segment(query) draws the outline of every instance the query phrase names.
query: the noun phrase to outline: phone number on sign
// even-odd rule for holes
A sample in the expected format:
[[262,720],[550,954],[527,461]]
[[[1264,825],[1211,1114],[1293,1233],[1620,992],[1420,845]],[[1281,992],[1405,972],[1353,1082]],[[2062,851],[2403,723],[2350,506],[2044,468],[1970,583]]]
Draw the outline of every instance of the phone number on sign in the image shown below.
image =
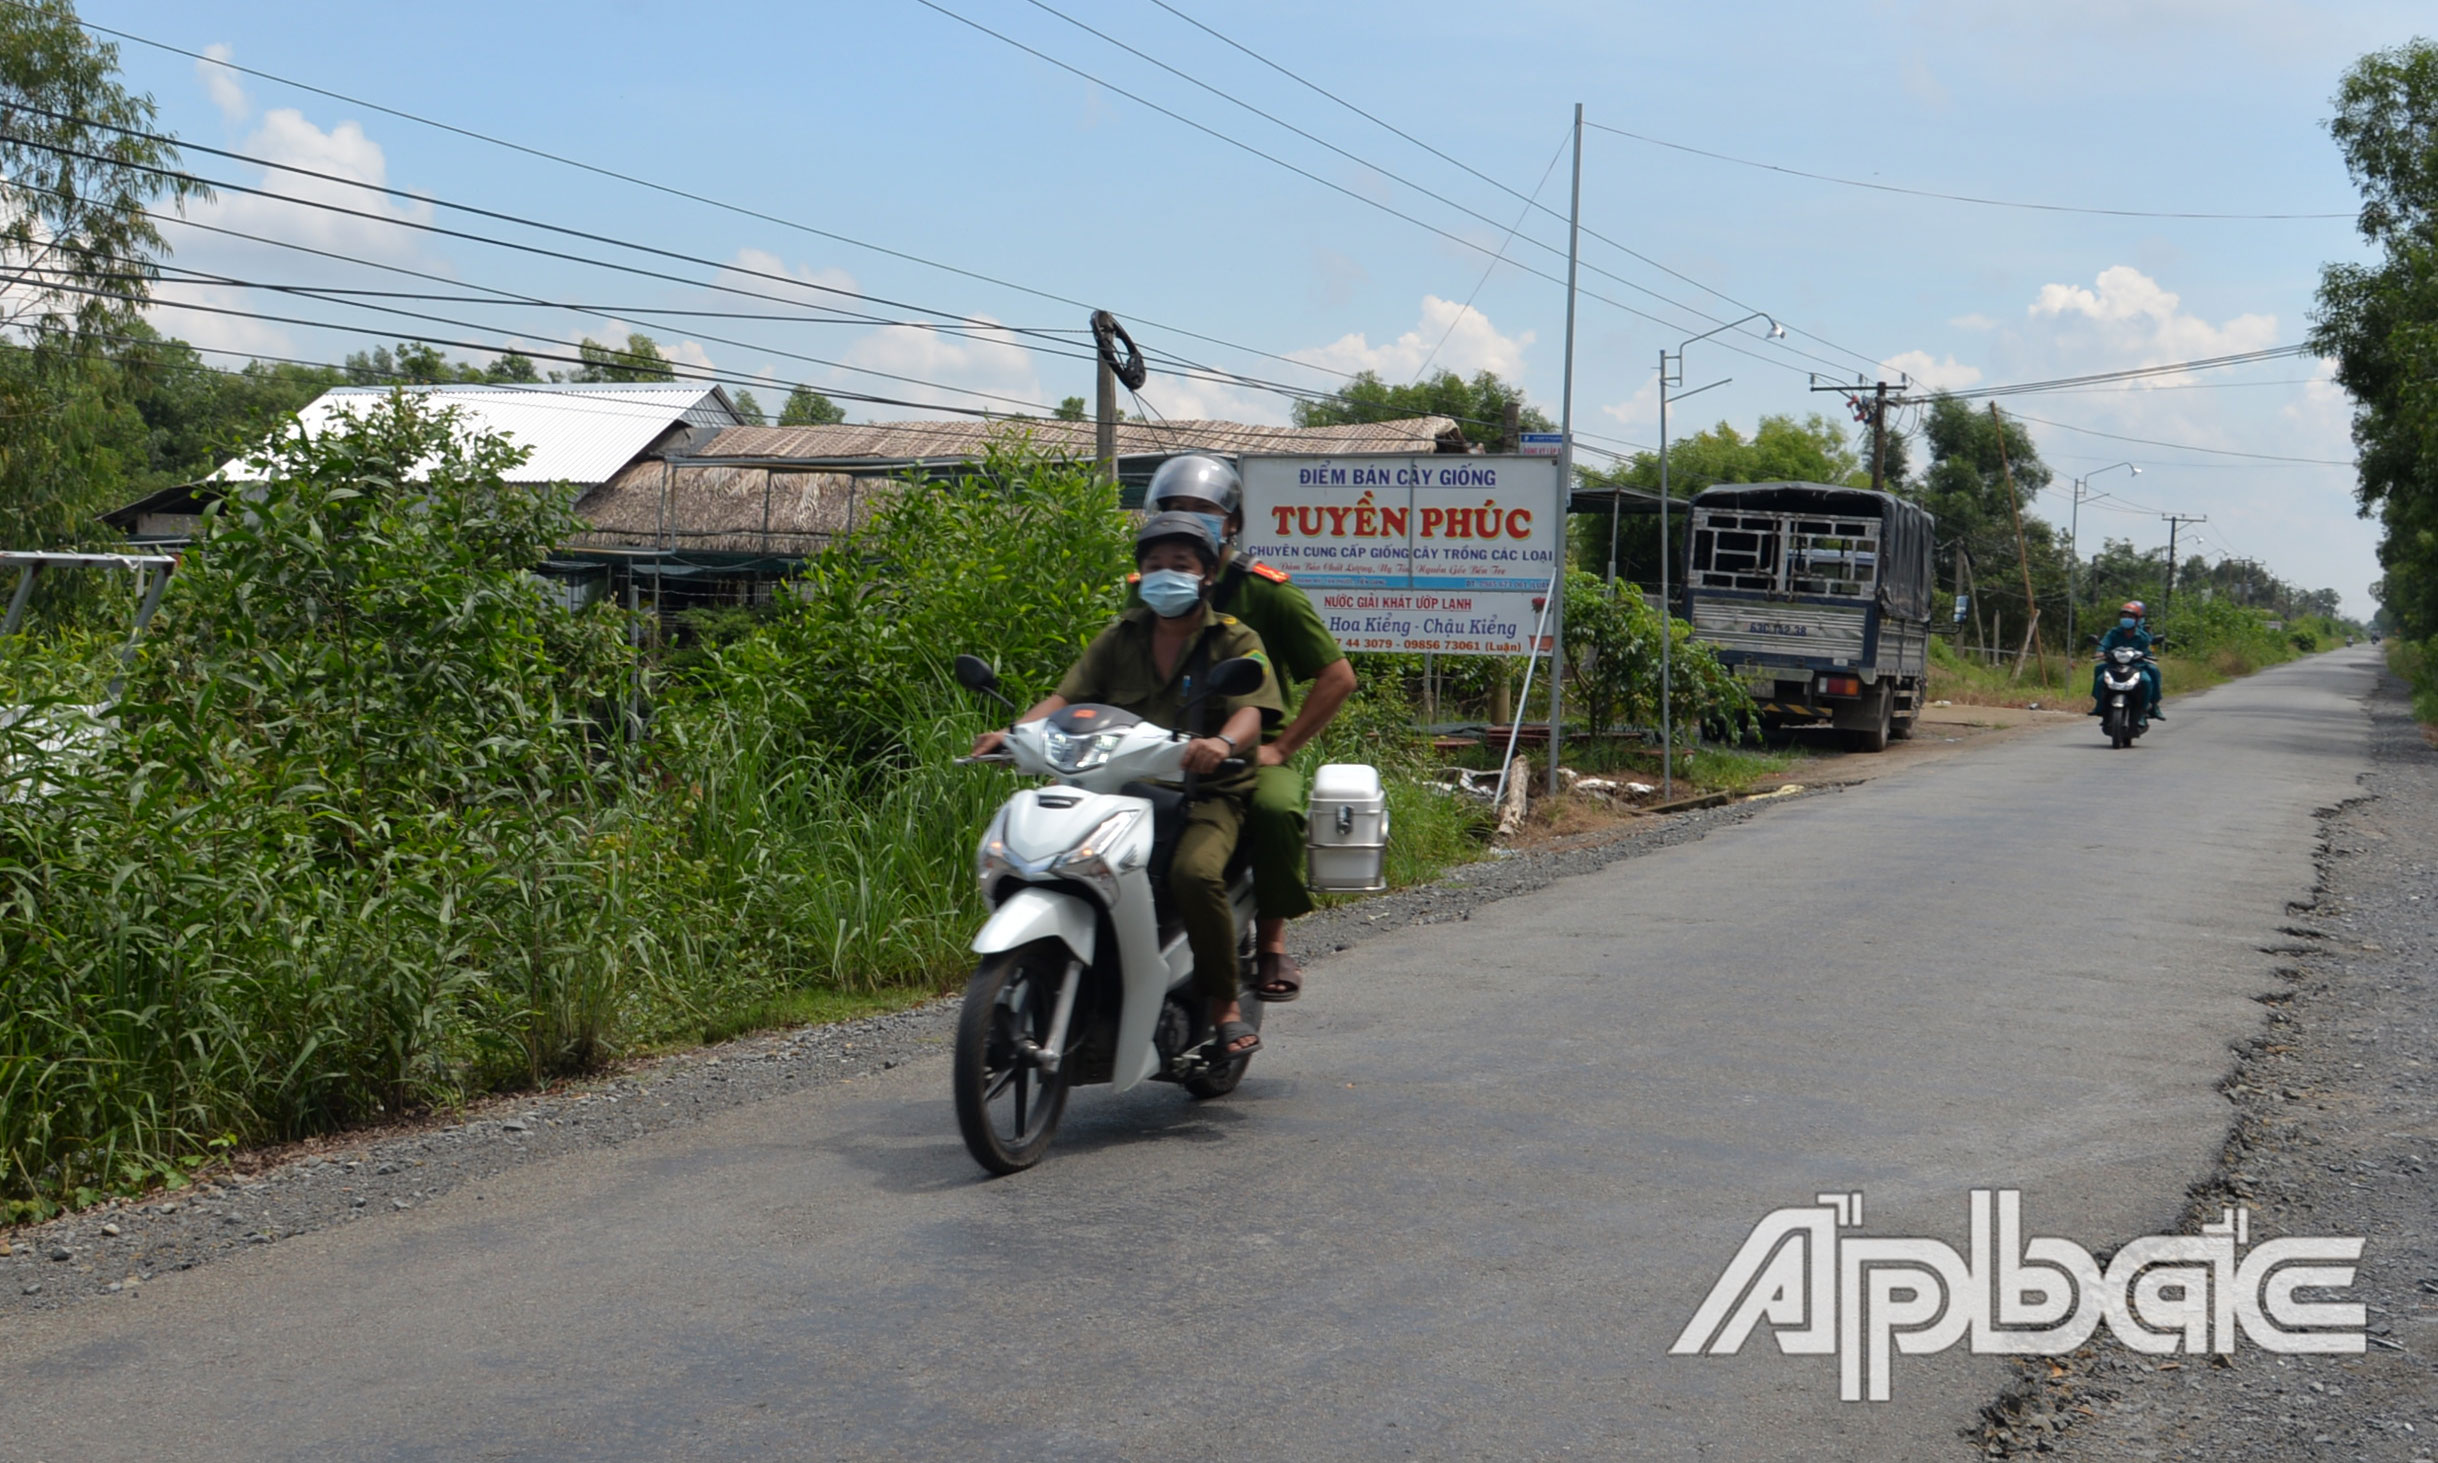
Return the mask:
[[1523,641],[1494,641],[1474,639],[1399,639],[1384,637],[1351,637],[1340,641],[1344,648],[1350,650],[1414,653],[1428,652],[1462,654],[1521,654],[1527,649]]

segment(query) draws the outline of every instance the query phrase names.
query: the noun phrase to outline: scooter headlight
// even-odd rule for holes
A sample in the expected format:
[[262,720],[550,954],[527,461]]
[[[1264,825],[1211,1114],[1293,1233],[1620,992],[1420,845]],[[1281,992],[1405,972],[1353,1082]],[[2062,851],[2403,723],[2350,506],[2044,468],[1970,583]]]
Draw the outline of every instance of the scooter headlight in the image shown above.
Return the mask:
[[1070,734],[1052,728],[1045,731],[1044,746],[1048,761],[1062,772],[1075,773],[1093,769],[1105,763],[1125,734],[1124,729]]
[[1050,870],[1062,877],[1085,883],[1097,893],[1104,904],[1113,906],[1116,902],[1118,874],[1132,867],[1131,861],[1121,856],[1120,850],[1142,815],[1139,810],[1130,809],[1112,815],[1080,843],[1052,862]]

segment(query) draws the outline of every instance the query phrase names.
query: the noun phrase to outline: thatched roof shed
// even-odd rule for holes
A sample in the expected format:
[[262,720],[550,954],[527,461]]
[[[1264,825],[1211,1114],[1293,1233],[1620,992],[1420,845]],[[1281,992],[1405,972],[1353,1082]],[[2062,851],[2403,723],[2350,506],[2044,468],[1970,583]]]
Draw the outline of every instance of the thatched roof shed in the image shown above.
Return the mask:
[[[996,422],[961,420],[797,427],[729,427],[694,452],[637,461],[579,499],[575,509],[592,527],[565,546],[573,550],[638,550],[796,557],[818,551],[837,535],[859,527],[909,472],[933,472],[980,459],[994,443],[1022,443],[1050,456],[1089,460],[1096,450],[1093,424],[1058,421]],[[1159,462],[1179,453],[1432,453],[1457,430],[1449,418],[1421,418],[1305,430],[1213,421],[1119,424],[1120,479],[1138,490]]]

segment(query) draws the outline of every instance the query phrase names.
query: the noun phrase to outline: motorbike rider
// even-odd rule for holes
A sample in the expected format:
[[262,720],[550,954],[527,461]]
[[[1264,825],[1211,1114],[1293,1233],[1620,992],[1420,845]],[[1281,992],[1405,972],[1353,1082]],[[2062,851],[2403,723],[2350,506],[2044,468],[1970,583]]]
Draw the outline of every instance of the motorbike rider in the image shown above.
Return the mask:
[[2154,640],[2146,625],[2146,606],[2139,600],[2126,602],[2121,608],[2118,622],[2106,632],[2098,645],[2102,666],[2095,666],[2093,676],[2093,705],[2089,715],[2101,716],[2104,696],[2103,667],[2110,651],[2123,646],[2131,646],[2143,653],[2141,668],[2147,692],[2147,718],[2157,720],[2164,719],[2161,703],[2162,684],[2158,666],[2148,657]]
[[[1138,531],[1135,550],[1142,603],[1131,605],[1089,644],[1052,694],[1025,712],[1019,721],[1034,722],[1077,702],[1112,705],[1165,728],[1193,731],[1219,720],[1219,731],[1196,736],[1184,751],[1184,768],[1199,778],[1170,862],[1167,887],[1194,954],[1196,987],[1210,1002],[1213,1029],[1229,1059],[1258,1051],[1261,1037],[1243,1018],[1238,997],[1237,930],[1227,891],[1226,869],[1244,828],[1257,768],[1219,773],[1220,763],[1250,750],[1286,713],[1275,674],[1266,675],[1259,690],[1240,697],[1213,697],[1189,713],[1190,684],[1220,662],[1242,656],[1269,663],[1259,636],[1243,623],[1207,605],[1208,592],[1222,565],[1218,538],[1202,520],[1190,514],[1163,511],[1148,518]],[[1005,735],[993,730],[976,739],[976,756],[997,750]]]
[[1296,682],[1310,683],[1291,721],[1263,741],[1245,836],[1251,839],[1258,925],[1257,992],[1266,1003],[1286,1003],[1300,996],[1304,974],[1285,949],[1286,922],[1315,908],[1305,881],[1305,788],[1302,776],[1286,764],[1333,719],[1357,684],[1353,668],[1304,591],[1291,583],[1287,573],[1237,554],[1230,542],[1243,526],[1241,481],[1234,467],[1214,455],[1190,454],[1170,458],[1155,472],[1144,502],[1152,513],[1186,512],[1202,518],[1222,545],[1220,567],[1211,595],[1212,607],[1239,618],[1261,637],[1282,686]]

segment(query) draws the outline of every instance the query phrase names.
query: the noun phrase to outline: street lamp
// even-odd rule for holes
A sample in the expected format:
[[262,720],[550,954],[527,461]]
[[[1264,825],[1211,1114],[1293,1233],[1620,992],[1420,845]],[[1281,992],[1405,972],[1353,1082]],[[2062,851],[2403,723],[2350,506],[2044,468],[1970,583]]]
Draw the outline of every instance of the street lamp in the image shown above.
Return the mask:
[[2075,480],[2072,486],[2072,505],[2069,540],[2070,547],[2067,652],[2069,657],[2075,654],[2077,645],[2075,630],[2079,575],[2078,524],[2079,506],[2086,496],[2087,484],[2092,477],[2120,468],[2127,469],[2135,478],[2141,474],[2141,468],[2129,462],[2120,462],[2093,472]]
[[1671,539],[1669,525],[1668,388],[1682,383],[1683,352],[1688,346],[1755,320],[1769,321],[1769,339],[1784,338],[1786,329],[1765,312],[1757,311],[1685,340],[1672,355],[1663,348],[1659,364],[1660,488],[1659,557],[1660,561],[1661,635],[1663,778],[1663,800],[1672,800],[1672,763],[1673,741],[1672,702],[1672,602],[1670,586]]

